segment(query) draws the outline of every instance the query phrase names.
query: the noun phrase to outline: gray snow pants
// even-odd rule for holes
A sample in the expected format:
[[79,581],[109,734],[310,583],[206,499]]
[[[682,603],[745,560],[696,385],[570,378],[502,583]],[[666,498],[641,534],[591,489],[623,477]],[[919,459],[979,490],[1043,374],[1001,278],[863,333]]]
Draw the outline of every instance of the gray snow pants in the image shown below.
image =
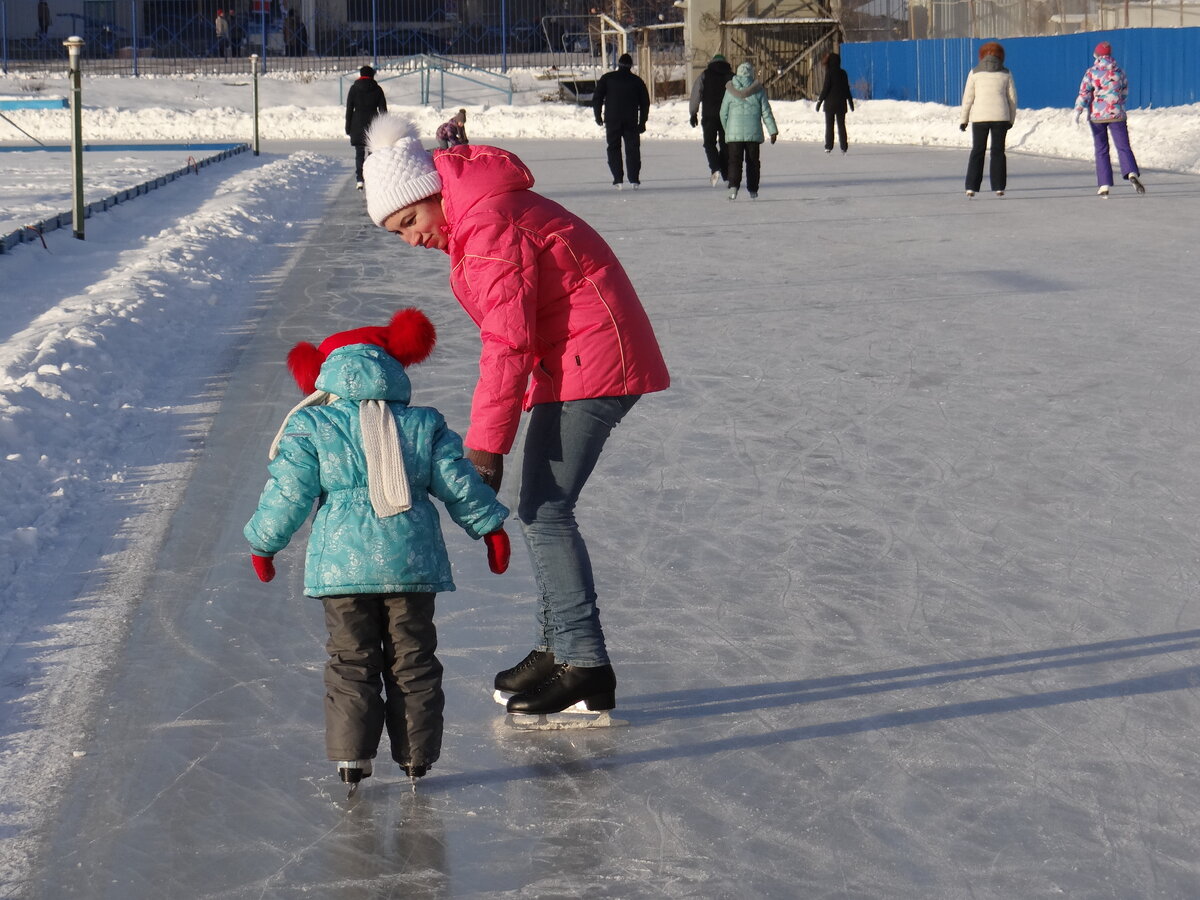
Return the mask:
[[443,728],[442,666],[436,656],[437,638],[434,622],[434,593],[336,595],[322,598],[329,637],[326,647],[329,656],[324,675],[325,689],[326,749],[329,760],[374,759],[385,725],[391,742],[391,756],[397,763],[428,766],[439,758]]

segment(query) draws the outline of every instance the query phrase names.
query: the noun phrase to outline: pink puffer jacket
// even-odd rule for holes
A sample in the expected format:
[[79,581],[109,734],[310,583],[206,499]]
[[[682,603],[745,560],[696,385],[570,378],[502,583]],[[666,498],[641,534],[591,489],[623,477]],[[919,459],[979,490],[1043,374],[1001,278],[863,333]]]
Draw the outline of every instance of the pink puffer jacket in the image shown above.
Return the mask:
[[447,251],[451,258],[451,286],[456,298],[480,328],[483,346],[470,423],[464,442],[470,448],[505,454],[512,448],[522,410],[539,403],[656,392],[669,387],[669,376],[652,326],[628,277],[610,247],[594,229],[560,205],[532,191],[533,174],[517,156],[492,146],[474,145],[433,152],[435,165],[442,179],[443,206],[450,231]]

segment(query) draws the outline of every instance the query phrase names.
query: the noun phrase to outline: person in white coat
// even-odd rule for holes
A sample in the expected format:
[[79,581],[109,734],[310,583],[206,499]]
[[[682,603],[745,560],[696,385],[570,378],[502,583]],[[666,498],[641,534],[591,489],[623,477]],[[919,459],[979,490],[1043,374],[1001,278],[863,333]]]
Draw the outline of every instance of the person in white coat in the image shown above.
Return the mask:
[[1017,95],[1012,74],[1003,64],[1005,51],[998,42],[987,42],[979,48],[979,63],[969,74],[964,91],[961,110],[960,130],[965,131],[970,124],[972,131],[972,146],[965,182],[967,198],[973,197],[981,188],[984,159],[989,141],[991,145],[989,176],[991,187],[999,197],[1005,193],[1007,180],[1005,141],[1007,133],[1015,121],[1017,106]]

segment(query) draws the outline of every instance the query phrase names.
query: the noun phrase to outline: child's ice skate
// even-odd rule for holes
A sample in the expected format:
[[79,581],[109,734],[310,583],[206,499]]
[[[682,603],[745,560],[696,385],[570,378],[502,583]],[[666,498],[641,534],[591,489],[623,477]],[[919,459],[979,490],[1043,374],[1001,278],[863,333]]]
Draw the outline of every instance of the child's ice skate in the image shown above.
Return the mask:
[[368,760],[338,761],[336,764],[338,773],[343,783],[349,784],[347,799],[353,797],[356,793],[359,785],[362,780],[371,776],[373,770],[372,761]]
[[409,779],[412,790],[415,794],[416,788],[417,780],[425,775],[429,769],[429,765],[406,763],[402,763],[401,767],[406,775]]

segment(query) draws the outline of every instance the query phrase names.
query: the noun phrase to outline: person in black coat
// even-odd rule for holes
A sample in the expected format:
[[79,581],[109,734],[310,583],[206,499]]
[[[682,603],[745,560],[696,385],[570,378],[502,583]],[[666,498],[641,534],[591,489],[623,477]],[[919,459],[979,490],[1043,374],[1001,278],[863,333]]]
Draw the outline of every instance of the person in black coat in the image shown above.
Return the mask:
[[374,80],[375,71],[370,65],[360,68],[360,78],[353,83],[347,93],[346,120],[345,129],[355,150],[356,164],[356,183],[359,190],[364,189],[363,166],[366,155],[366,131],[373,119],[380,113],[388,111],[384,91]]
[[[648,89],[643,80],[631,72],[632,58],[628,53],[619,56],[617,69],[602,76],[597,83],[593,96],[593,107],[597,124],[606,127],[608,164],[613,177],[613,184],[620,187],[627,172],[630,183],[636,188],[640,185],[640,136],[645,130],[650,105]],[[625,168],[622,167],[622,142],[624,146]]]
[[833,147],[835,122],[837,127],[840,148],[844,154],[848,149],[848,141],[845,120],[847,109],[854,111],[854,103],[847,74],[840,64],[840,54],[830,53],[826,59],[826,72],[824,84],[816,105],[816,111],[820,112],[823,104],[825,108],[825,152],[830,153]]
[[701,126],[703,146],[710,171],[710,183],[715,187],[722,182],[728,182],[728,165],[729,153],[726,145],[724,129],[720,119],[720,111],[726,88],[734,74],[732,67],[723,55],[718,53],[713,56],[710,62],[694,83],[689,105],[691,127]]

